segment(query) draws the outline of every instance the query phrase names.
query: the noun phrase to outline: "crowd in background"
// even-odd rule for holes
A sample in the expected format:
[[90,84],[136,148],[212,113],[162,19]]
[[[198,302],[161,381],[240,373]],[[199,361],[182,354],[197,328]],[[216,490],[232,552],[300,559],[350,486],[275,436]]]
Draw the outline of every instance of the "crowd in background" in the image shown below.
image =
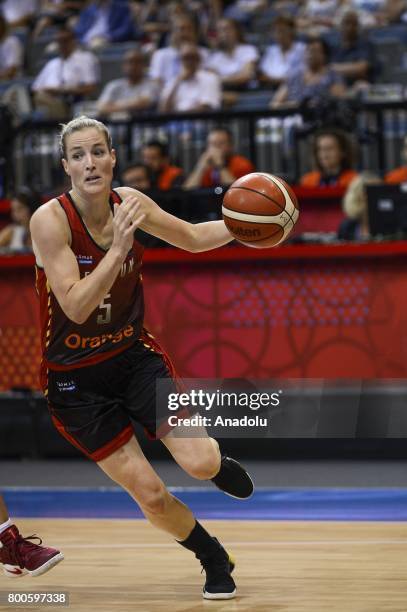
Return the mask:
[[[363,96],[375,82],[383,68],[373,50],[371,33],[382,27],[407,27],[407,8],[404,0],[237,0],[134,1],[128,0],[65,1],[58,0],[3,0],[0,4],[0,85],[1,105],[10,110],[13,121],[67,120],[79,111],[106,120],[136,119],[142,113],[170,113],[201,112],[233,109],[243,96],[262,91],[261,105],[266,109],[297,108],[304,112],[318,112],[333,100],[346,100]],[[192,189],[231,184],[235,179],[256,169],[251,160],[240,154],[229,129],[220,125],[210,131],[200,156],[192,170],[186,173],[176,160],[171,160],[166,142],[156,138],[141,144],[135,160],[121,171],[121,180],[144,191],[177,188]],[[314,170],[298,178],[304,187],[333,186],[352,187],[349,197],[343,200],[348,221],[338,232],[342,238],[353,239],[367,235],[365,206],[363,202],[364,184],[382,179],[372,174],[359,174],[351,136],[340,129],[327,127],[318,131],[313,140]],[[388,183],[407,182],[407,136],[400,165],[382,178]],[[14,235],[10,229],[0,234],[0,247],[27,240],[23,230]],[[116,70],[113,78],[105,78],[105,67],[113,62]],[[42,52],[34,64],[31,55],[39,48]],[[25,204],[20,192],[13,201]]]
[[[136,2],[129,0],[64,1],[58,0],[4,0],[0,4],[0,78],[4,83],[27,75],[32,79],[20,87],[20,96],[16,96],[21,114],[35,113],[35,117],[70,117],[78,101],[94,100],[94,113],[105,116],[121,113],[133,114],[140,111],[177,112],[211,110],[233,106],[240,92],[266,88],[271,92],[266,107],[316,102],[325,96],[339,97],[357,95],[374,81],[381,69],[370,44],[369,31],[380,26],[407,23],[407,11],[402,0],[292,0],[223,2],[219,0],[160,1]],[[103,51],[119,43],[135,43],[122,56],[122,77],[105,83],[102,75]],[[45,40],[43,53],[37,66],[30,66],[30,52]]]

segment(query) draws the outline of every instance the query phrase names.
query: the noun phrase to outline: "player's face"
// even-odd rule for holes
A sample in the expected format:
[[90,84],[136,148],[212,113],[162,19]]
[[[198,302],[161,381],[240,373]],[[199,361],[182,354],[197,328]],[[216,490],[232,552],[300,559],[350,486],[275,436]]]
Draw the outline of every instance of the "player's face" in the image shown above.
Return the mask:
[[72,184],[74,188],[87,194],[95,194],[109,190],[113,176],[113,171],[116,161],[115,153],[113,149],[109,151],[105,135],[102,131],[92,127],[74,132],[67,137],[66,142],[66,159],[62,160],[65,171],[70,176]]

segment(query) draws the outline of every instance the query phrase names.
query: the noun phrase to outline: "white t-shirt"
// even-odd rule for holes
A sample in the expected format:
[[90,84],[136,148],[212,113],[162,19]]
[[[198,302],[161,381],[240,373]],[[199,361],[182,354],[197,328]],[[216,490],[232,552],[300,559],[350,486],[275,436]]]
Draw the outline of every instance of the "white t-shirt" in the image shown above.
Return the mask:
[[302,42],[294,42],[289,50],[284,53],[279,45],[275,44],[268,47],[267,48],[260,62],[260,69],[264,74],[270,78],[283,79],[294,73],[297,69],[302,69],[305,63],[305,55],[306,45]]
[[[149,74],[150,78],[159,80],[165,84],[180,74],[181,66],[181,62],[179,56],[179,50],[170,46],[155,51],[151,59]],[[206,67],[207,62],[209,55],[209,50],[203,47],[198,47],[201,55],[201,67]]]
[[335,13],[339,6],[338,0],[308,0],[305,5],[304,12],[308,18],[334,18]]
[[15,67],[21,68],[23,64],[23,47],[21,42],[16,36],[10,35],[0,42],[0,69],[5,70],[3,69]]
[[142,97],[151,99],[152,102],[157,100],[159,95],[159,87],[151,79],[145,78],[138,83],[133,85],[125,78],[121,78],[108,82],[105,86],[98,100],[98,104],[110,102],[115,102],[121,100],[128,100]]
[[208,61],[206,67],[210,68],[216,72],[222,77],[227,77],[239,72],[247,63],[257,61],[259,56],[257,48],[253,45],[241,44],[236,46],[232,53],[228,53],[224,51],[216,51],[212,52]]
[[35,91],[50,88],[56,88],[64,86],[71,86],[73,87],[86,84],[93,84],[99,81],[99,67],[97,58],[92,52],[76,49],[66,60],[61,57],[53,58],[47,62],[34,81],[32,88]]
[[[221,83],[219,77],[215,74],[207,70],[199,69],[192,78],[181,82],[178,87],[174,99],[174,110],[179,111],[193,111],[199,105],[206,105],[214,109],[221,107]],[[164,88],[161,99],[166,100],[171,92],[173,85],[175,79],[172,79]]]
[[39,4],[38,0],[4,0],[1,6],[1,11],[5,19],[8,23],[17,21],[25,17],[25,16],[34,15],[39,8]]

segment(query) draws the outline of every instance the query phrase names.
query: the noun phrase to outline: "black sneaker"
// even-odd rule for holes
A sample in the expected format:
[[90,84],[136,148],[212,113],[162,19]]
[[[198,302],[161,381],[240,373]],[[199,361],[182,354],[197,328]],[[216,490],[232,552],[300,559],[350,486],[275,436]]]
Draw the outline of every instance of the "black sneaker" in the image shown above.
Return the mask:
[[232,497],[240,499],[247,499],[253,494],[254,488],[253,482],[247,471],[235,460],[224,455],[221,460],[221,468],[219,472],[211,481],[221,490]]
[[203,597],[206,599],[233,599],[236,595],[236,586],[231,574],[235,566],[234,561],[220,544],[216,538],[212,538],[219,545],[219,549],[209,555],[196,555],[206,573],[206,579],[203,591]]

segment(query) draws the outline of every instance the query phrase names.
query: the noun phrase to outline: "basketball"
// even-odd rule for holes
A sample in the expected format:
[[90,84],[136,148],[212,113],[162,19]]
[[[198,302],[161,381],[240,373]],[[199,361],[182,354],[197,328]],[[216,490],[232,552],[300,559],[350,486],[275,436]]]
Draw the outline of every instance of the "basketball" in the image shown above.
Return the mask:
[[235,181],[226,192],[223,202],[222,209],[223,219],[229,231],[235,239],[249,247],[258,248],[267,248],[275,246],[285,241],[293,229],[299,217],[299,208],[297,199],[292,189],[284,180],[271,174],[256,172],[246,175]]

